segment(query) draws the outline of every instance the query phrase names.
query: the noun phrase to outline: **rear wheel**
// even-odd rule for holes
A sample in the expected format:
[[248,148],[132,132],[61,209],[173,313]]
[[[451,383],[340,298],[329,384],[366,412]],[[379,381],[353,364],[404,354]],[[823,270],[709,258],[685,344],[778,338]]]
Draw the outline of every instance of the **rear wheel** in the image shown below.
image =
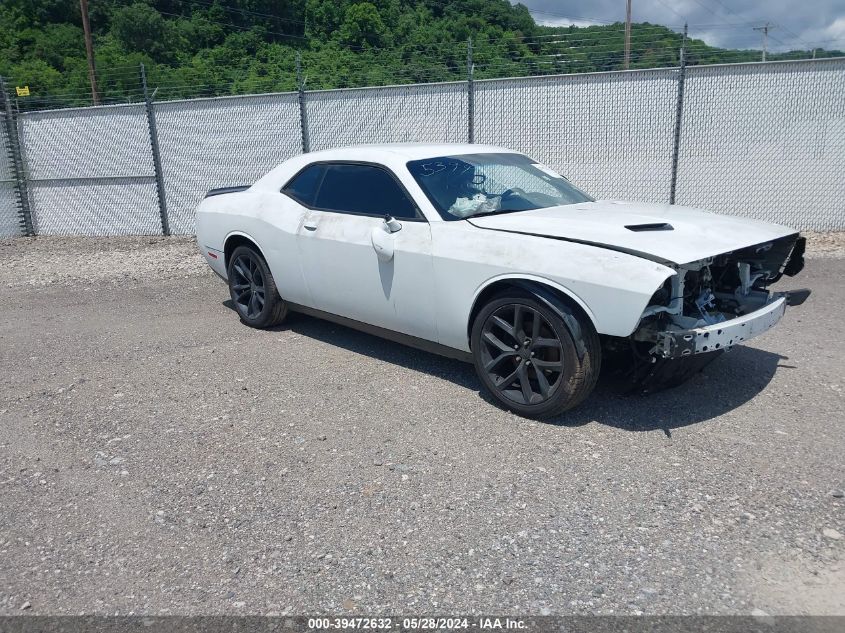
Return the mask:
[[232,253],[228,268],[228,280],[231,299],[242,321],[247,325],[257,328],[266,328],[279,324],[286,316],[287,306],[280,296],[269,268],[261,255],[251,246],[239,246]]
[[600,370],[600,342],[592,324],[574,311],[566,311],[568,325],[557,312],[527,293],[510,291],[493,299],[480,310],[473,324],[471,342],[476,371],[482,382],[498,403],[523,416],[538,418],[556,415],[577,405],[585,399],[594,387]]

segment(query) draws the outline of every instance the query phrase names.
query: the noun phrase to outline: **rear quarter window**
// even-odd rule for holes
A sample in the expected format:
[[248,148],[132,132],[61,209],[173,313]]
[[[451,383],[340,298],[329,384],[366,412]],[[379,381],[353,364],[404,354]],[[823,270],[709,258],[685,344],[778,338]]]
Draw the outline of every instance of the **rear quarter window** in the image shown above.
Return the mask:
[[317,191],[325,171],[324,165],[311,165],[300,172],[283,187],[282,191],[290,197],[307,206],[314,206]]

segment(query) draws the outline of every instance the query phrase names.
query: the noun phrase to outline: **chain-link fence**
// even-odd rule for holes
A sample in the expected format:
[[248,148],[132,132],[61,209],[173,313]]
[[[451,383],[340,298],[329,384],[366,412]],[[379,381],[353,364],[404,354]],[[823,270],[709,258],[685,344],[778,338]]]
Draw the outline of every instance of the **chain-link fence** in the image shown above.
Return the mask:
[[261,96],[229,97],[160,103],[155,106],[166,200],[171,232],[178,234],[191,234],[194,229],[194,210],[208,189],[232,185],[250,184],[282,161],[301,152],[299,112],[296,92]]
[[461,82],[357,89],[346,89],[309,92],[306,98],[311,151],[347,145],[365,143],[408,142],[466,142],[468,126],[467,95],[466,84]]
[[657,202],[666,202],[669,194],[669,172],[677,96],[676,69],[653,70],[475,82],[475,141],[500,145],[520,151],[554,168],[595,197]]
[[15,174],[12,165],[12,147],[7,132],[7,121],[4,114],[0,114],[0,238],[21,235],[21,228],[19,223]]
[[[159,233],[168,225],[173,233],[192,234],[195,208],[209,188],[250,183],[282,161],[301,152],[359,143],[413,141],[490,143],[522,151],[553,167],[596,197],[668,203],[674,167],[677,163],[676,202],[816,230],[845,229],[845,57],[827,60],[742,64],[646,70],[245,96],[23,113],[16,121],[34,231],[39,234],[87,234]],[[0,234],[19,233],[19,210],[14,200],[15,179],[0,157]],[[163,196],[157,196],[155,151],[160,159]]]
[[689,67],[687,71],[679,159],[677,203],[817,230],[845,229],[845,62],[840,59],[810,62]]
[[149,234],[161,232],[146,115],[144,105],[117,106],[29,113],[19,118],[19,130],[26,167],[34,231],[38,234],[118,235],[123,234]]

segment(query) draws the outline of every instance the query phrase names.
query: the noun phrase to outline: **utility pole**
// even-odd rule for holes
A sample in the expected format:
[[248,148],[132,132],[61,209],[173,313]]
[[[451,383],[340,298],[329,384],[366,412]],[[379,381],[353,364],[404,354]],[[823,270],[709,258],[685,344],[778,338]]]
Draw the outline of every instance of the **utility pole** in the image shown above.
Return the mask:
[[630,55],[631,41],[630,43],[631,36],[632,0],[627,0],[626,7],[626,14],[624,52],[624,69],[628,71],[630,63]]
[[468,115],[468,143],[474,143],[474,75],[473,51],[471,38],[468,38],[467,43],[467,93]]
[[300,113],[301,139],[302,152],[307,154],[310,150],[310,143],[305,90],[306,80],[303,74],[302,68],[301,51],[297,51],[296,56],[296,70],[297,82],[298,100]]
[[100,105],[100,101],[97,87],[93,46],[88,11],[88,0],[80,0],[80,4],[88,65],[88,71],[91,88],[93,105]]
[[161,162],[154,106],[152,101],[153,95],[149,94],[145,66],[141,62],[140,69],[142,88],[145,104],[154,170],[162,231],[163,235],[167,236],[171,234],[166,203],[166,193],[164,188],[163,171]]
[[678,86],[676,108],[676,115],[673,139],[673,148],[671,168],[669,202],[670,206],[675,204],[680,145],[680,140],[682,128],[682,122],[686,69],[686,49],[688,33],[688,27],[685,22],[682,44],[680,51],[680,64],[678,76]]
[[776,27],[768,22],[767,22],[761,27],[753,27],[753,30],[762,32],[762,40],[763,44],[762,51],[762,62],[766,62],[767,58],[767,50],[768,38],[769,30]]

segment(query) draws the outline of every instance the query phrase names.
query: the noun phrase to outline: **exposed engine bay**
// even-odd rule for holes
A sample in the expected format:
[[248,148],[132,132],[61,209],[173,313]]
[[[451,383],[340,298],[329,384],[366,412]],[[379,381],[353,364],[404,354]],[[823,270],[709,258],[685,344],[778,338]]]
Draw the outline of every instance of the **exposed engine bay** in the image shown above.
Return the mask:
[[678,274],[670,278],[655,294],[643,317],[662,314],[671,316],[671,323],[687,328],[713,324],[748,313],[761,307],[770,298],[766,288],[777,281],[784,275],[793,276],[803,268],[803,256],[806,239],[790,236],[679,267]]
[[689,372],[679,370],[679,361],[691,371],[698,371],[719,353],[770,328],[780,320],[787,305],[799,305],[808,297],[810,290],[800,290],[783,293],[772,293],[767,289],[784,275],[793,276],[802,270],[804,263],[805,238],[793,235],[684,265],[655,292],[630,342],[635,362],[633,376],[636,383],[643,385],[667,381],[660,378],[686,379]]
[[[667,331],[684,331],[724,323],[759,310],[772,302],[773,295],[766,289],[784,275],[793,276],[802,270],[805,239],[793,235],[679,267],[677,274],[671,277],[656,291],[642,316],[640,326],[634,334],[634,340],[659,344],[664,338],[660,334]],[[660,353],[657,348],[649,353]]]

